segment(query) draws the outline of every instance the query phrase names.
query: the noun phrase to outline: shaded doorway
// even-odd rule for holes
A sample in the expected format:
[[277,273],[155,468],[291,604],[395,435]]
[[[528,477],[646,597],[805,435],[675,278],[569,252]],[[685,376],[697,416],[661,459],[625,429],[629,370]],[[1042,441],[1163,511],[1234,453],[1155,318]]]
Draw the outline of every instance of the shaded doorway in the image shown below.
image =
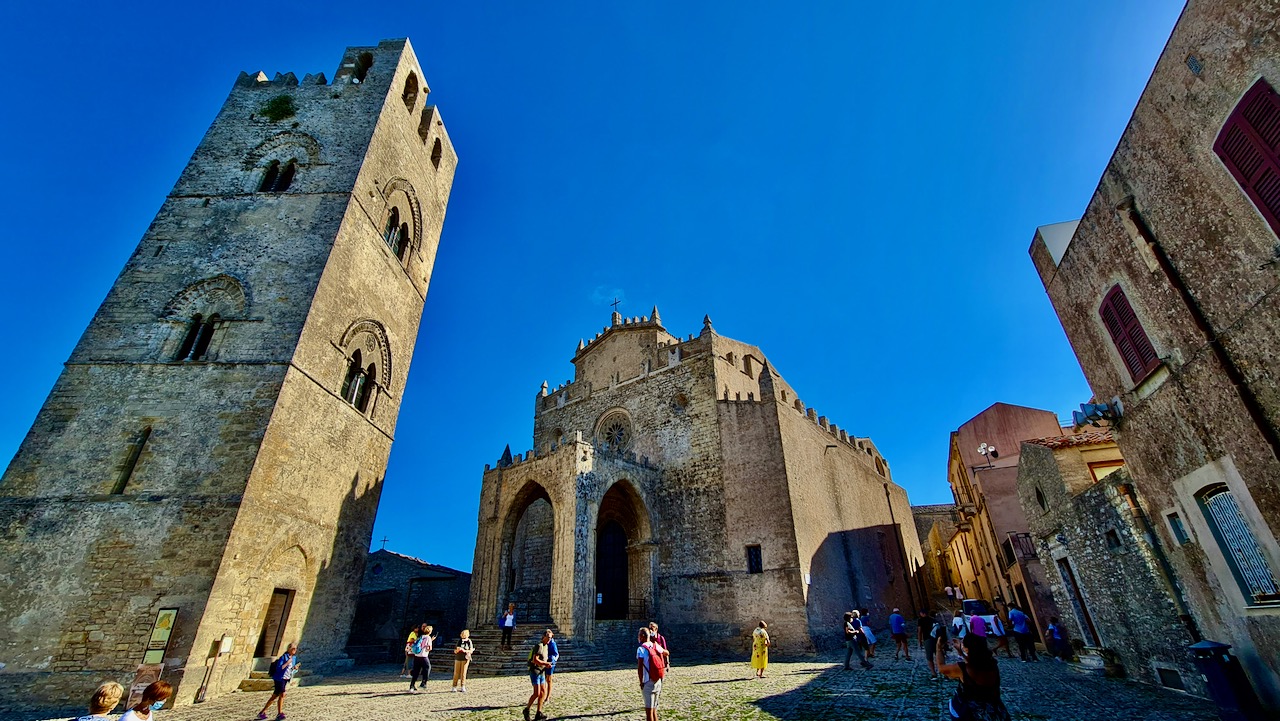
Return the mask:
[[289,589],[277,589],[273,590],[268,606],[261,633],[254,654],[256,658],[268,657],[273,658],[279,653],[295,592]]
[[597,541],[597,566],[596,581],[597,601],[596,618],[600,620],[626,619],[630,597],[628,587],[627,536],[618,520],[608,520],[599,531]]

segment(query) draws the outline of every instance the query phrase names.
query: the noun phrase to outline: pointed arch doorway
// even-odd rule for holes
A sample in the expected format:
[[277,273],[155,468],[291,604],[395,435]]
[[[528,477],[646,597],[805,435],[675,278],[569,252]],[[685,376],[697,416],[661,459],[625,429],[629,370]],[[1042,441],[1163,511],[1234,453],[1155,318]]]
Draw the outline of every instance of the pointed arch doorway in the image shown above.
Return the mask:
[[619,481],[612,486],[602,499],[596,525],[595,554],[596,620],[642,619],[648,616],[652,607],[653,551],[648,511],[639,495],[629,481]]

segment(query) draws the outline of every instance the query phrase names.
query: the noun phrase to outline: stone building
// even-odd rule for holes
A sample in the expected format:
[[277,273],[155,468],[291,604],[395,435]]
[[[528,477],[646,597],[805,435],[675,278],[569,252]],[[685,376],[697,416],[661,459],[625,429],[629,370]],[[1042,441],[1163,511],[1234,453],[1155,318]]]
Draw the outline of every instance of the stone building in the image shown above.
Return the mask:
[[347,647],[347,654],[358,663],[400,662],[403,658],[403,647],[410,631],[422,623],[430,624],[443,643],[456,637],[466,626],[471,574],[383,549],[368,555]]
[[1154,542],[1153,524],[1124,467],[1124,461],[1109,429],[1024,441],[1018,471],[1018,494],[1065,626],[1088,647],[1108,649],[1115,653],[1131,678],[1202,695],[1207,691],[1185,648],[1192,641],[1184,604],[1177,592],[1163,547]]
[[[841,429],[803,403],[758,348],[717,334],[707,318],[699,335],[681,339],[665,330],[655,307],[650,317],[624,318],[615,313],[610,326],[577,348],[574,381],[542,389],[535,399],[532,451],[509,455],[484,472],[470,609],[471,625],[492,625],[499,609],[514,601],[525,619],[552,620],[566,636],[605,643],[615,620],[655,618],[688,648],[741,648],[746,636],[762,618],[786,650],[799,652],[841,641],[840,614],[853,607],[867,607],[882,621],[892,606],[913,611],[921,594],[914,573],[922,561],[906,492],[892,482],[889,467],[872,442]],[[634,634],[634,623],[618,633]]]
[[1280,430],[1280,400],[1276,340],[1280,335],[1280,184],[1277,126],[1280,121],[1280,6],[1243,0],[1193,0],[1186,5],[1078,226],[1050,226],[1036,231],[1030,255],[1096,398],[1121,400],[1123,413],[1113,428],[1138,494],[1157,520],[1155,529],[1202,635],[1232,645],[1265,702],[1280,707]]
[[928,604],[920,604],[931,612],[954,607],[954,603],[949,601],[944,589],[957,586],[959,582],[952,553],[952,543],[960,531],[959,508],[952,504],[913,505],[912,510],[924,564],[920,571],[925,592],[924,598],[929,600]]
[[1013,602],[1031,616],[1039,629],[1044,627],[1049,617],[1058,615],[1043,569],[1030,538],[1027,520],[1018,499],[1017,479],[1020,442],[1026,439],[1062,433],[1055,413],[997,402],[962,425],[951,434],[947,476],[959,511],[957,531],[951,542],[951,552],[963,597],[987,600],[1001,613]]
[[456,163],[455,155],[407,40],[347,49],[334,77],[242,74],[82,337],[0,483],[0,693],[3,706],[80,703],[104,677],[128,683],[142,661],[163,663],[165,679],[176,685],[175,704],[190,704],[204,683],[212,695],[231,690],[289,640],[302,644],[314,669],[342,657]]

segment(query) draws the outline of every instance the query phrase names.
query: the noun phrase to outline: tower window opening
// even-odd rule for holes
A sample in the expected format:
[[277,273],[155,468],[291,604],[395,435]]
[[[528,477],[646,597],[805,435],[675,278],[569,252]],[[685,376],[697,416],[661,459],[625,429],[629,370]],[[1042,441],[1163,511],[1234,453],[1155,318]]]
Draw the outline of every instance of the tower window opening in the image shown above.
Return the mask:
[[279,175],[280,165],[279,160],[273,160],[268,167],[262,178],[259,188],[259,192],[271,192],[274,188],[277,179]]
[[176,361],[198,361],[206,359],[212,339],[213,334],[220,319],[217,313],[206,318],[199,314],[195,314],[192,318],[187,332],[177,354]]
[[443,153],[441,141],[437,138],[434,142],[431,157],[431,161],[435,169],[439,169]]
[[281,173],[274,188],[274,192],[285,192],[290,186],[296,173],[296,160],[290,160]]
[[376,367],[371,363],[366,369],[362,363],[362,356],[360,351],[356,350],[351,357],[341,391],[341,395],[345,401],[363,413],[367,407],[370,395],[370,389],[376,377]]
[[353,82],[358,83],[364,82],[368,72],[374,62],[372,54],[368,52],[364,52],[358,56],[354,73]]
[[397,258],[403,260],[410,241],[411,234],[408,223],[402,223],[399,230],[399,242],[391,247]]
[[747,565],[748,573],[755,574],[763,573],[762,552],[760,545],[746,545]]
[[406,79],[402,96],[402,100],[407,110],[411,113],[415,106],[419,91],[419,82],[416,73],[411,71]]

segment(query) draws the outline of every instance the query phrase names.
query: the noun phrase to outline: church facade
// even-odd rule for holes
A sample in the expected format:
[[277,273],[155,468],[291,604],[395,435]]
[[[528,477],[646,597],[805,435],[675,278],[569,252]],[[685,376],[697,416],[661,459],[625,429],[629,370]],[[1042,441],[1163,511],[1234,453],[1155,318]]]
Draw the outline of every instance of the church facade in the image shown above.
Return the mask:
[[175,705],[234,689],[291,641],[306,649],[309,669],[341,663],[457,159],[408,40],[393,40],[345,50],[335,76],[240,74],[221,110],[84,333],[0,483],[0,712],[29,707],[77,709],[104,678],[129,684],[144,663],[175,685]]
[[757,347],[719,335],[706,318],[701,333],[681,338],[666,331],[655,307],[650,317],[624,318],[614,312],[611,325],[576,350],[574,380],[552,389],[545,384],[535,399],[533,450],[513,457],[509,451],[483,477],[469,619],[472,626],[492,625],[501,609],[514,602],[524,622],[556,624],[561,633],[587,641],[602,640],[615,621],[656,620],[686,647],[738,649],[761,619],[786,651],[805,652],[841,643],[841,613],[867,607],[882,626],[892,607],[911,613],[925,600],[918,570],[923,562],[906,492],[892,481],[888,464],[870,440],[847,432],[804,404]]

